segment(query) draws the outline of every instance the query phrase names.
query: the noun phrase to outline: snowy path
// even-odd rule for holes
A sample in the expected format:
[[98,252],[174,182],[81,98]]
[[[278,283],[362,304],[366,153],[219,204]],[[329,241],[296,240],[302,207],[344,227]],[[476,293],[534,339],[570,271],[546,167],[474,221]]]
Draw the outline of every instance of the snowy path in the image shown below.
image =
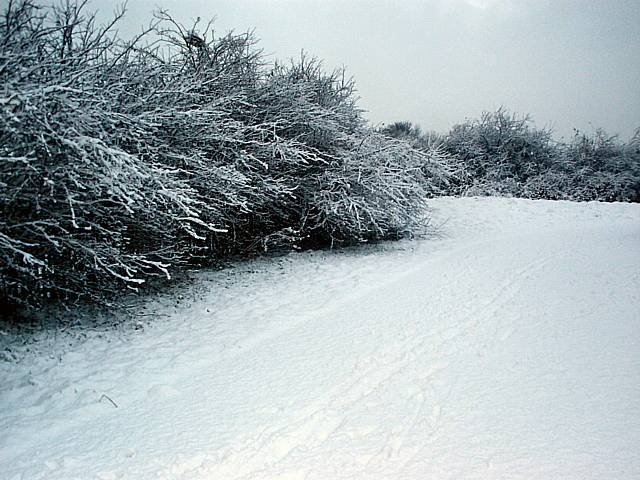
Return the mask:
[[0,479],[21,479],[348,479],[543,478],[547,479],[640,478],[640,205],[581,204],[494,199],[441,199],[434,202],[436,223],[442,223],[442,238],[336,253],[311,252],[243,264],[234,271],[203,274],[197,297],[177,306],[161,299],[147,309],[163,315],[139,331],[94,332],[80,343],[76,333],[43,339],[28,352],[7,340],[18,363],[2,362],[0,396]]

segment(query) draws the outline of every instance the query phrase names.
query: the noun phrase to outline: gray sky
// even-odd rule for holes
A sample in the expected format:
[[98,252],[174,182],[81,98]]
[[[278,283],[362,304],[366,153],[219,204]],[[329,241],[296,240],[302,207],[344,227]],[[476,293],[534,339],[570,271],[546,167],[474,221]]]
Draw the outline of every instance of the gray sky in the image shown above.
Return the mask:
[[[328,69],[344,66],[354,78],[361,98],[360,103],[373,123],[409,120],[419,124],[426,130],[446,131],[454,124],[502,105],[518,113],[530,113],[538,126],[552,126],[557,137],[571,135],[574,127],[588,131],[599,126],[626,139],[640,126],[640,0],[288,0],[129,0],[127,17],[120,28],[122,34],[131,35],[149,18],[152,10],[158,5],[168,9],[176,18],[186,23],[198,16],[205,18],[216,17],[215,29],[222,33],[232,29],[244,31],[253,27],[262,47],[272,60],[298,56],[302,49],[322,59]],[[112,0],[92,0],[92,8],[107,13],[117,4]]]

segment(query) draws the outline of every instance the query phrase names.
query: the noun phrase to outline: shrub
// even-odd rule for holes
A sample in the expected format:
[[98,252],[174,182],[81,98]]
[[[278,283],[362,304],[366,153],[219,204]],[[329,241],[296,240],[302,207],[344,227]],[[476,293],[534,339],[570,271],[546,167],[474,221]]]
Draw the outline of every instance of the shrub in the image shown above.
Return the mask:
[[563,146],[561,160],[555,169],[571,179],[567,197],[577,200],[628,201],[638,201],[640,196],[640,156],[636,147],[638,132],[628,144],[620,143],[617,136],[609,136],[603,129],[598,129],[591,135],[576,131],[572,141]]
[[551,138],[551,131],[533,128],[529,116],[519,118],[502,107],[495,112],[484,112],[478,120],[468,120],[464,123],[454,126],[445,139],[445,147],[448,152],[459,160],[463,166],[463,174],[457,188],[457,193],[465,193],[469,189],[478,191],[486,187],[488,193],[497,192],[518,195],[521,184],[549,168],[556,153]]
[[428,181],[425,186],[428,197],[433,197],[451,194],[454,186],[459,183],[464,176],[464,172],[457,158],[447,152],[445,144],[445,137],[433,131],[423,132],[421,127],[408,121],[399,121],[379,128],[378,132],[387,137],[393,138],[410,144],[413,148],[426,154],[426,159],[421,168]]
[[157,272],[166,273],[167,264],[178,259],[179,246],[166,241],[181,230],[191,231],[201,206],[190,186],[171,170],[149,158],[138,146],[145,142],[149,122],[127,110],[134,100],[131,96],[137,70],[133,45],[121,44],[109,34],[109,27],[99,28],[74,5],[46,11],[27,0],[8,4],[0,28],[0,51],[5,64],[0,76],[6,92],[1,105],[0,149],[2,156],[0,179],[2,186],[0,228],[0,279],[3,296],[19,303],[38,304],[52,297],[67,300],[81,293],[96,299],[123,286],[136,289],[145,275]]
[[529,198],[618,201],[638,201],[640,189],[639,185],[640,173],[638,147],[638,132],[627,145],[619,142],[616,136],[608,136],[601,128],[590,135],[577,132],[569,143],[557,143],[552,140],[550,131],[533,128],[528,116],[519,118],[502,108],[495,112],[484,112],[480,119],[467,121],[454,127],[445,138],[444,145],[447,152],[460,163],[460,169],[453,178],[451,193],[469,195],[484,195],[515,196]]
[[4,301],[30,306],[87,298],[100,302],[113,298],[125,287],[136,290],[150,278],[164,276],[186,264],[200,265],[229,254],[245,254],[279,245],[316,246],[394,238],[418,232],[425,197],[437,180],[447,178],[446,166],[437,152],[421,152],[405,142],[392,140],[373,131],[363,119],[355,101],[353,82],[340,71],[325,73],[319,61],[302,56],[298,61],[267,67],[252,35],[232,33],[215,38],[209,26],[186,28],[161,10],[147,31],[156,33],[156,41],[143,45],[144,34],[126,43],[111,32],[122,11],[109,26],[97,28],[93,17],[71,2],[63,7],[42,8],[30,0],[9,3],[0,23],[0,54],[4,63],[0,76],[6,88],[0,104],[0,210],[0,295]]

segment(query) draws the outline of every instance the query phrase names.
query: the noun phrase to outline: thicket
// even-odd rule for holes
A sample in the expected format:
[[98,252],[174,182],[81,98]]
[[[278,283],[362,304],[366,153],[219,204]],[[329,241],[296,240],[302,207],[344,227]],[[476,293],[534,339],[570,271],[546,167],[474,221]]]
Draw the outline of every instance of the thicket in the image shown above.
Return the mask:
[[554,141],[551,130],[536,128],[528,115],[520,117],[503,108],[493,112],[485,112],[477,119],[470,119],[455,126],[445,135],[426,133],[410,122],[397,122],[381,129],[382,134],[408,141],[417,148],[427,151],[438,150],[449,162],[449,168],[453,175],[448,178],[443,190],[452,195],[500,195],[539,199],[561,199],[583,201],[598,200],[640,202],[640,130],[626,143],[600,129],[590,134],[577,131],[569,141]]
[[570,142],[558,144],[558,157],[552,168],[527,185],[529,196],[537,198],[564,199],[585,201],[590,200],[640,202],[640,127],[628,142],[621,142],[618,137],[609,135],[601,128],[590,134],[576,131]]
[[98,27],[94,15],[84,13],[84,3],[68,2],[56,7],[43,7],[30,0],[10,1],[0,19],[0,227],[0,301],[34,308],[50,302],[68,304],[82,298],[105,303],[127,288],[137,290],[151,278],[162,277],[187,266],[201,265],[231,254],[247,254],[278,246],[321,246],[398,238],[421,230],[425,198],[439,189],[448,176],[446,161],[435,149],[416,149],[406,142],[391,138],[369,127],[357,106],[353,82],[341,71],[325,72],[319,61],[304,57],[286,64],[267,65],[251,33],[216,36],[210,24],[185,27],[160,11],[147,30],[128,42],[116,36],[113,27],[125,12],[119,10],[110,24]]

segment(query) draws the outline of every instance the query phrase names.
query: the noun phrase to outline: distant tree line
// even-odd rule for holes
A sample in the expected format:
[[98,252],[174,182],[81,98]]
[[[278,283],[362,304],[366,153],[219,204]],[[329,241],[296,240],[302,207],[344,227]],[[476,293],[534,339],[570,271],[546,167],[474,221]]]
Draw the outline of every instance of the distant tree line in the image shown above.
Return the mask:
[[443,190],[452,195],[502,195],[536,199],[591,201],[615,201],[640,202],[640,127],[627,143],[599,128],[592,133],[576,132],[569,141],[554,141],[551,130],[535,128],[529,116],[520,117],[503,108],[493,112],[485,112],[477,119],[471,119],[454,126],[447,134],[423,133],[420,127],[409,122],[397,122],[380,128],[380,132],[390,137],[409,141],[414,147],[428,151],[438,150],[442,156],[449,157],[454,173]]

